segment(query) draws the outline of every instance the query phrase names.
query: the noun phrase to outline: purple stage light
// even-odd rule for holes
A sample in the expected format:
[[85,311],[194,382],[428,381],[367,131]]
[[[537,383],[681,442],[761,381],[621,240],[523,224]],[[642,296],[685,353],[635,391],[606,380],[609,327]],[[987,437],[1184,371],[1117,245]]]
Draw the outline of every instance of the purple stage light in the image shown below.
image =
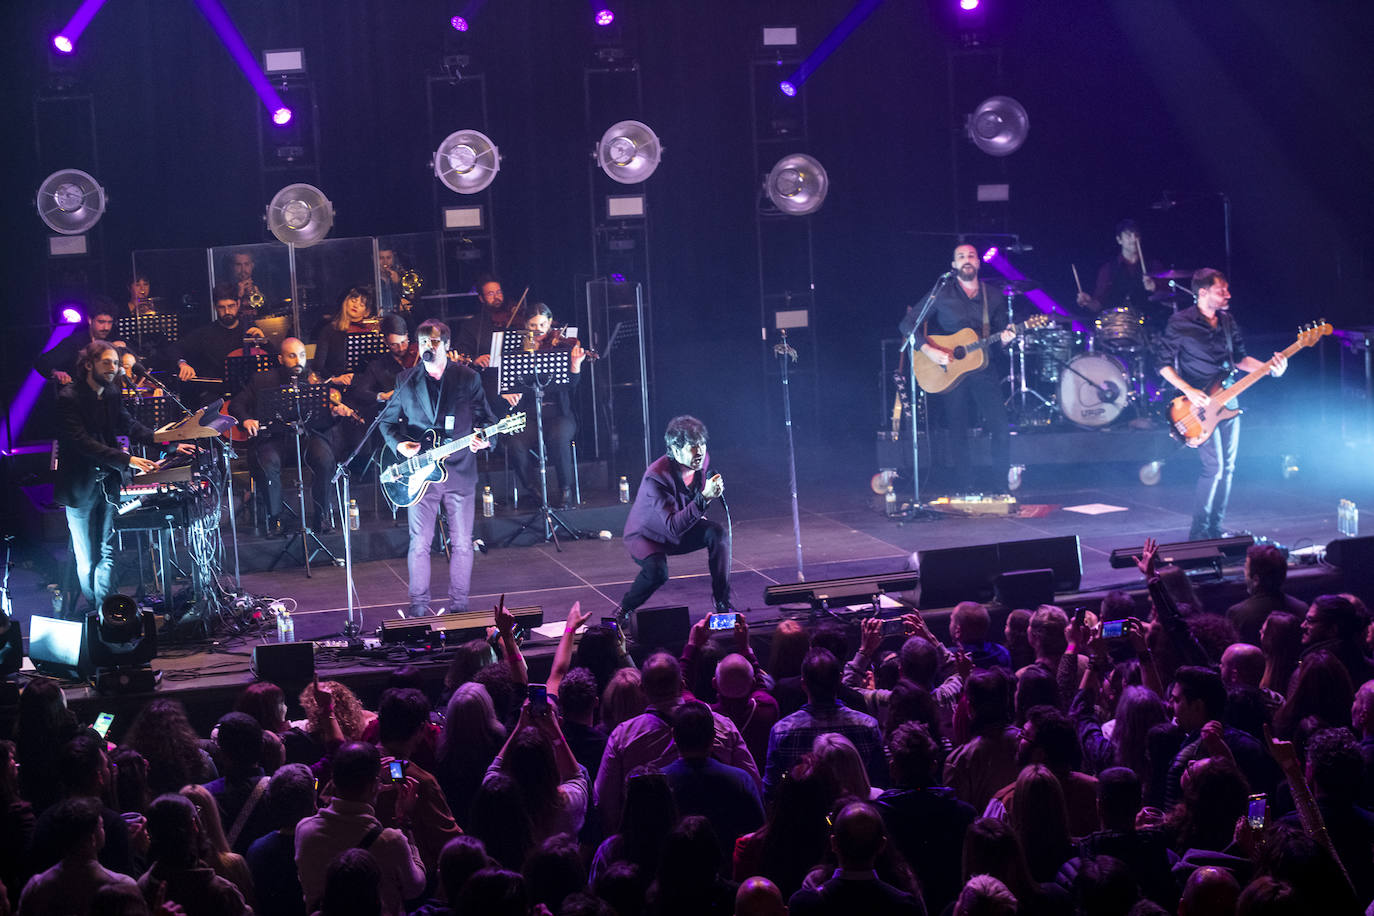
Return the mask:
[[[15,454],[15,443],[20,440],[23,428],[45,387],[47,379],[35,370],[31,370],[10,404],[9,424],[0,424],[0,453]],[[43,352],[50,350],[59,343],[73,334],[76,328],[76,322],[60,323],[53,330],[47,343],[43,348]]]
[[64,54],[71,54],[74,50],[74,46],[72,40],[65,35],[58,35],[53,38],[52,42],[55,49]]
[[602,8],[595,13],[594,20],[596,25],[602,27],[610,26],[615,21],[615,14],[610,8]]
[[960,0],[960,9],[966,12],[975,10],[980,6],[980,0]]
[[618,273],[612,273],[610,278],[613,283],[625,283],[625,275]]
[[62,54],[73,54],[75,44],[96,14],[104,4],[106,0],[84,0],[75,13],[59,33],[52,40],[53,47]]
[[273,123],[279,126],[286,126],[292,119],[293,115],[291,109],[283,106],[273,111],[272,116]]
[[289,112],[280,96],[259,67],[257,59],[218,0],[194,0],[196,5],[218,36],[228,52],[266,108],[272,115],[274,122],[283,124],[287,122],[275,120],[281,111]]
[[450,20],[450,25],[455,31],[462,32],[467,32],[469,29],[469,23],[463,16],[455,15]]
[[995,258],[999,254],[999,250],[996,246],[992,246],[985,251],[982,257],[982,262],[988,262]]
[[789,97],[795,97],[797,93],[797,87],[790,81],[784,81],[780,82],[779,87],[780,91],[785,95]]
[[66,306],[61,309],[60,314],[61,321],[65,324],[72,325],[76,324],[82,321],[84,316],[80,310],[74,306]]

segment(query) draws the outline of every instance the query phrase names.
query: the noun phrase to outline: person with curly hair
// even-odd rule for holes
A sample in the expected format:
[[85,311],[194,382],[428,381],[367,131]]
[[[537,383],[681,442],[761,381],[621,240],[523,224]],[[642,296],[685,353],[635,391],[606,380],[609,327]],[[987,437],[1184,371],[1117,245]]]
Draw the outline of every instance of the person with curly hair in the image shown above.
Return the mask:
[[[331,712],[345,741],[364,741],[364,734],[376,719],[376,714],[364,708],[361,702],[351,690],[340,682],[328,680],[305,686],[299,697],[299,701],[306,714],[306,733],[322,746],[328,739],[332,729],[327,722]],[[317,686],[326,691],[333,697],[332,708],[319,701],[316,690]]]
[[217,779],[218,773],[212,760],[203,749],[199,738],[191,726],[181,703],[175,700],[160,698],[151,702],[140,711],[125,737],[125,744],[136,749],[148,761],[148,781],[150,789],[157,794],[176,793],[183,786],[191,783],[200,784]]

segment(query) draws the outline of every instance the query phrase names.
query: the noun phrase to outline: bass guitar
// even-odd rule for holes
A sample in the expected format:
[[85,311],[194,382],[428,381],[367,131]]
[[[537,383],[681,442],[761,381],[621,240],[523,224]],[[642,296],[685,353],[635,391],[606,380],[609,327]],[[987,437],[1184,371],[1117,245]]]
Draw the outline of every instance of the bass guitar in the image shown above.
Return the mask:
[[421,452],[410,458],[401,457],[390,448],[383,449],[380,461],[381,467],[379,479],[386,498],[395,507],[410,507],[422,497],[430,484],[446,480],[448,475],[445,458],[470,446],[476,438],[486,438],[496,434],[518,432],[526,427],[526,414],[522,412],[508,415],[491,426],[458,439],[438,445],[441,435],[433,430],[427,430],[423,436]]
[[[982,340],[972,328],[965,328],[948,335],[928,335],[927,340],[932,346],[950,355],[949,365],[940,365],[917,348],[912,354],[917,384],[924,392],[936,394],[951,390],[969,373],[985,367],[987,361],[986,348],[1000,341],[1000,331]],[[1049,315],[1039,314],[1011,327],[1017,336],[1026,330],[1046,326],[1050,320]]]
[[[1194,405],[1186,396],[1180,395],[1171,401],[1168,411],[1171,433],[1190,447],[1196,448],[1208,440],[1219,423],[1242,413],[1240,408],[1231,406],[1231,402],[1252,385],[1269,373],[1267,365],[1249,373],[1229,386],[1222,380],[1211,385],[1207,392],[1211,402],[1205,406]],[[1323,321],[1304,326],[1300,331],[1296,341],[1281,353],[1286,358],[1290,358],[1301,349],[1314,345],[1324,336],[1332,333],[1331,323]]]

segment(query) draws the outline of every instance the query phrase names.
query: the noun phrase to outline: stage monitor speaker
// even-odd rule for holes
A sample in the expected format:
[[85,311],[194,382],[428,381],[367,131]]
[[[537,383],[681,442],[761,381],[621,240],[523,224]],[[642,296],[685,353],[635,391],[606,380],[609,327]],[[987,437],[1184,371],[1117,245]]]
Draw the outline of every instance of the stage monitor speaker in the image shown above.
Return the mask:
[[75,621],[34,615],[30,619],[29,656],[36,670],[41,673],[62,677],[72,677],[84,680],[93,672],[86,649],[85,620]]
[[1001,574],[1020,571],[1048,569],[1052,571],[1054,591],[1074,591],[1081,585],[1081,552],[1077,536],[1062,536],[964,547],[918,551],[920,586],[918,606],[921,610],[949,607],[966,600],[986,603],[996,597],[996,581]]
[[685,605],[660,608],[643,608],[634,612],[634,620],[635,626],[633,640],[638,646],[650,649],[657,649],[681,645],[686,641],[691,625],[689,608]]
[[768,586],[765,590],[765,603],[769,605],[808,604],[813,607],[838,607],[871,602],[877,595],[904,592],[915,588],[920,580],[919,572],[913,570],[846,578],[786,583]]
[[[428,643],[434,634],[442,634],[440,638],[446,643],[454,644],[472,639],[485,638],[488,627],[495,625],[491,610],[483,610],[439,615],[433,617],[390,620],[384,620],[379,629],[379,636],[383,644],[406,642],[417,642]],[[519,627],[529,631],[543,624],[542,606],[509,607]]]
[[1354,586],[1354,576],[1357,570],[1367,576],[1374,567],[1374,536],[1335,539],[1327,544],[1325,558],[1328,563],[1342,569],[1348,584]]
[[254,645],[250,669],[257,679],[271,682],[282,688],[288,697],[293,697],[315,678],[314,642],[269,643]]
[[1055,599],[1055,585],[1056,577],[1053,569],[1032,569],[1000,573],[994,583],[995,600],[1003,607],[1011,609],[1021,608],[1034,609],[1043,604],[1052,604]]
[[[1221,566],[1226,564],[1243,562],[1249,547],[1255,543],[1254,538],[1248,534],[1234,537],[1159,544],[1156,555],[1159,565],[1172,565],[1184,569]],[[1143,552],[1143,546],[1114,549],[1110,556],[1111,568],[1136,568],[1136,559]]]

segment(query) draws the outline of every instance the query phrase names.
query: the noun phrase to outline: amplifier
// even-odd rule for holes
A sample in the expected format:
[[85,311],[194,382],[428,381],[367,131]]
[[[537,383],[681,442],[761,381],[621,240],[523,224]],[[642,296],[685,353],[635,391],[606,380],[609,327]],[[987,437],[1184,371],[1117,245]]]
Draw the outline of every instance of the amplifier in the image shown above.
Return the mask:
[[[406,642],[432,642],[436,633],[444,642],[455,643],[486,636],[486,628],[494,625],[493,616],[491,610],[484,610],[439,615],[431,617],[383,620],[377,632],[383,644]],[[508,608],[516,619],[517,625],[526,630],[531,630],[543,624],[542,606]]]

